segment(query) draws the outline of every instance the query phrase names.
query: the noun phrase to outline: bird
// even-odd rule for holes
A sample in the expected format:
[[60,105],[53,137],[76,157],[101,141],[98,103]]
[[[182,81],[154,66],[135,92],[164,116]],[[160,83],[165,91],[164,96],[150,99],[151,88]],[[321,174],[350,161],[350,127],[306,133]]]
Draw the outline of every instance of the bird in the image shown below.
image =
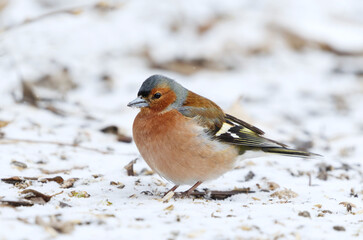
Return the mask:
[[280,154],[293,157],[310,157],[319,155],[310,152],[293,149],[280,142],[264,137],[264,132],[258,128],[244,121],[226,113],[214,102],[187,89],[174,80],[162,75],[152,75],[143,82],[137,94],[137,98],[130,102],[126,106],[140,108],[140,111],[135,118],[132,129],[134,141],[142,157],[153,171],[165,179],[175,184],[165,195],[170,192],[174,192],[180,185],[193,185],[183,193],[189,196],[200,184],[217,178],[234,168],[236,162],[239,157],[248,156],[261,153],[265,154],[270,153]]

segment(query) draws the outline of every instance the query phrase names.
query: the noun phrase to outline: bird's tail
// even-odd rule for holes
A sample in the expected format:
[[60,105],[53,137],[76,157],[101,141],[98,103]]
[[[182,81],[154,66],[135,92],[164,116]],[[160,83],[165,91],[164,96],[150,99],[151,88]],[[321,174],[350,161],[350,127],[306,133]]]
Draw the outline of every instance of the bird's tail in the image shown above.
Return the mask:
[[298,150],[286,148],[278,147],[265,147],[267,148],[262,148],[262,151],[269,153],[273,153],[280,154],[287,156],[296,157],[301,157],[305,158],[312,157],[321,157],[321,155],[305,151]]

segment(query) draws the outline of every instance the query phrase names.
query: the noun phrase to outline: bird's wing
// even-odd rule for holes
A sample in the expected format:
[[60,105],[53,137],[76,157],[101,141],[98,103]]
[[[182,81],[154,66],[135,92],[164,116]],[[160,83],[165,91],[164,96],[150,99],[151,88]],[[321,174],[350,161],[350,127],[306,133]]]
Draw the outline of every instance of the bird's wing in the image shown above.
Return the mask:
[[226,143],[242,146],[262,148],[275,147],[282,147],[286,148],[287,146],[281,143],[269,139],[262,136],[264,132],[258,128],[239,119],[230,115],[224,113],[218,105],[208,99],[189,91],[188,95],[182,106],[178,108],[178,111],[186,117],[191,118],[197,122],[200,126],[204,127],[207,133],[213,138]]
[[281,147],[286,148],[286,145],[270,139],[263,137],[264,132],[256,127],[230,115],[226,114],[225,117],[225,121],[220,128],[214,135],[215,138],[223,142],[241,146],[262,148],[271,147]]
[[190,91],[189,92],[187,98],[184,102],[182,106],[177,109],[181,114],[188,118],[192,118],[195,121],[207,131],[211,134],[213,134],[219,130],[222,126],[225,121],[225,115],[218,105],[208,99],[198,95]]
[[218,114],[218,112],[214,112],[209,109],[192,107],[183,107],[178,109],[178,111],[186,117],[193,119],[196,123],[205,129],[205,131],[211,133],[212,135],[220,129],[225,121],[224,115]]

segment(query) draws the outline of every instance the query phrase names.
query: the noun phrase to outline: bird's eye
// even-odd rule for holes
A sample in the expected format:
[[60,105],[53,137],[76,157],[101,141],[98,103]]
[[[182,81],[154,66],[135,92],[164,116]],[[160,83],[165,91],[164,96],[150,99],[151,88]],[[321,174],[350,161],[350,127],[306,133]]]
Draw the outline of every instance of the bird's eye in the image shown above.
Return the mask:
[[154,94],[153,98],[158,99],[161,97],[161,93],[158,92]]

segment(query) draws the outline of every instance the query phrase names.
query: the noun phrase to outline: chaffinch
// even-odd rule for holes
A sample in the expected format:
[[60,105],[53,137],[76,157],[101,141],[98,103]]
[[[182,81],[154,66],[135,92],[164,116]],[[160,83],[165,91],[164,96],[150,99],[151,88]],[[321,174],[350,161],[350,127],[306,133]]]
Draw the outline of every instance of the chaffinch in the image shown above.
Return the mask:
[[216,104],[212,101],[188,90],[172,79],[159,75],[153,75],[144,81],[135,99],[128,104],[129,107],[136,107],[141,109],[133,122],[133,136],[137,147],[147,164],[159,175],[175,184],[175,186],[167,192],[174,191],[182,184],[194,185],[186,192],[187,196],[192,192],[203,182],[217,178],[234,167],[237,157],[250,152],[275,153],[297,157],[308,157],[316,154],[288,148],[286,145],[262,136],[264,132],[258,128],[226,113]]

